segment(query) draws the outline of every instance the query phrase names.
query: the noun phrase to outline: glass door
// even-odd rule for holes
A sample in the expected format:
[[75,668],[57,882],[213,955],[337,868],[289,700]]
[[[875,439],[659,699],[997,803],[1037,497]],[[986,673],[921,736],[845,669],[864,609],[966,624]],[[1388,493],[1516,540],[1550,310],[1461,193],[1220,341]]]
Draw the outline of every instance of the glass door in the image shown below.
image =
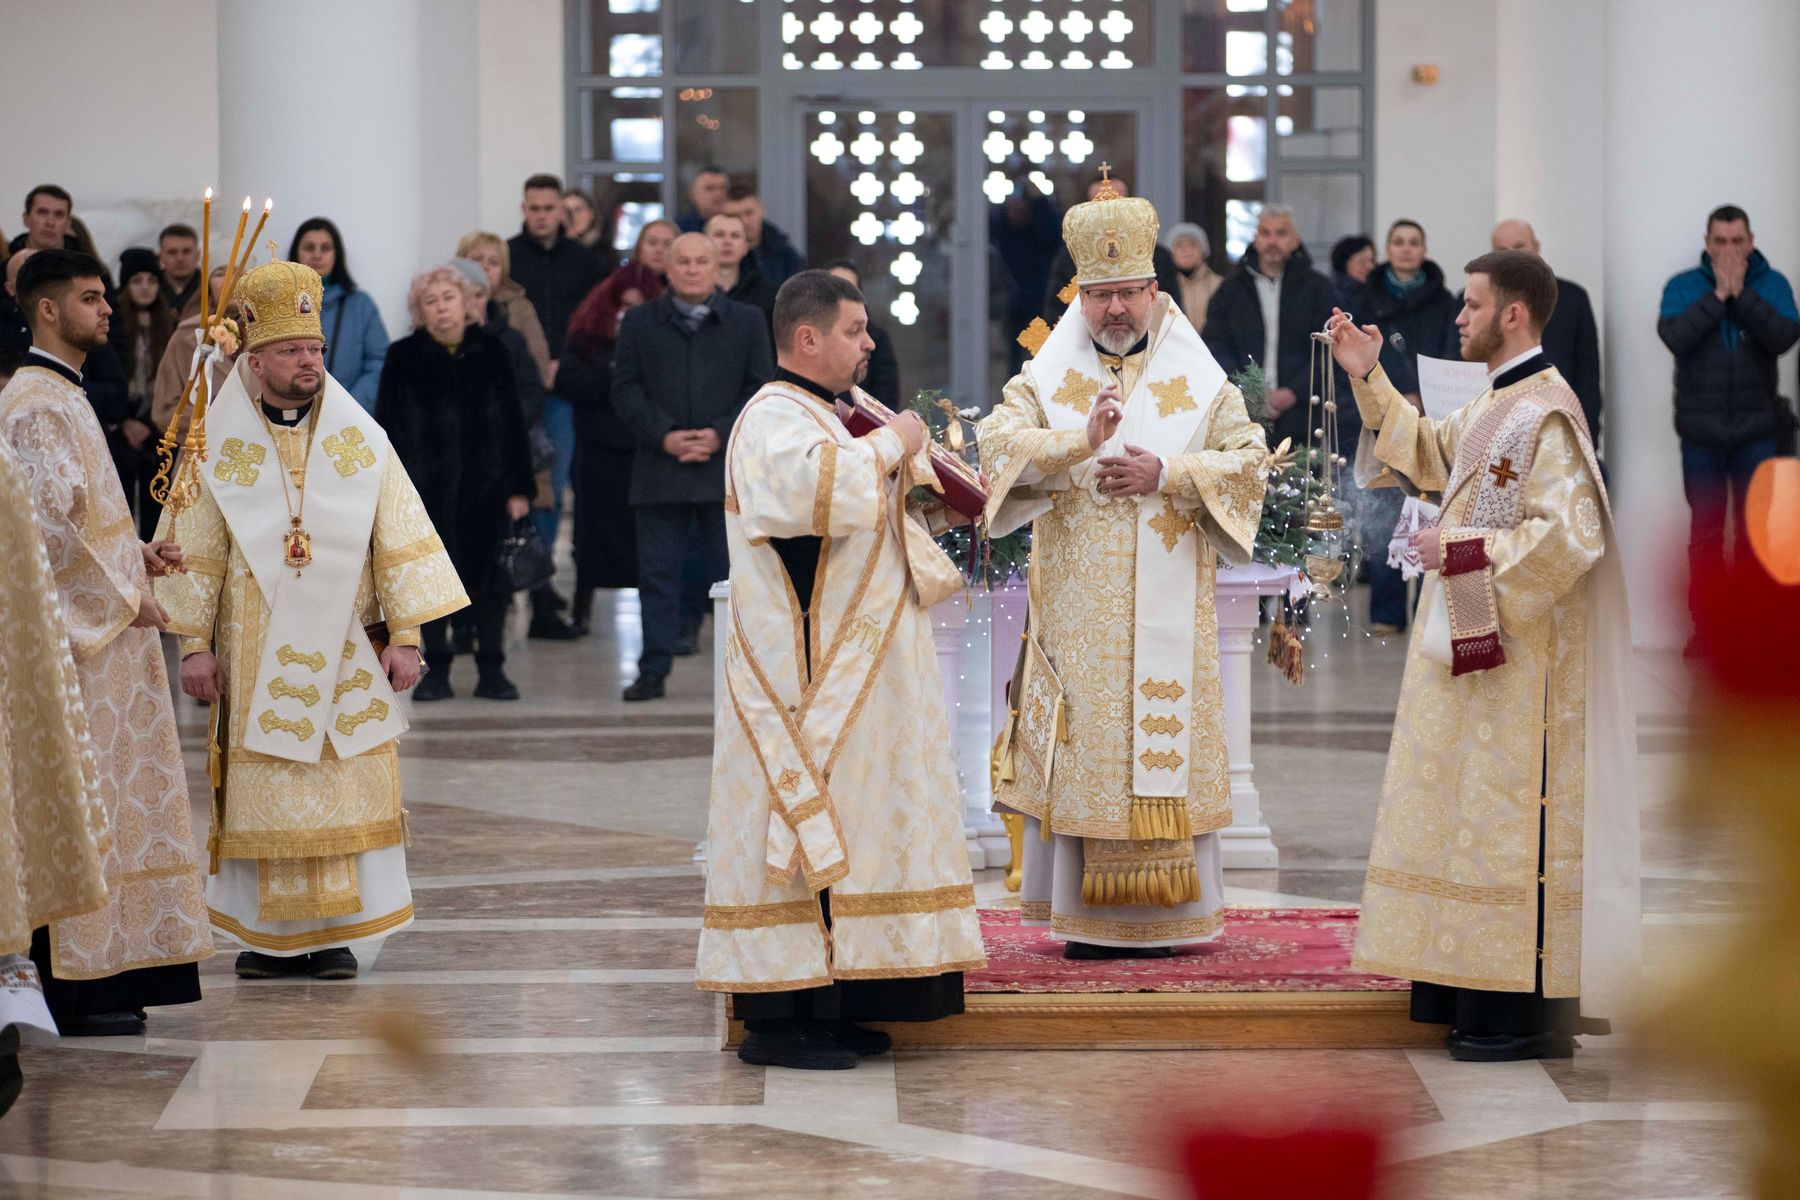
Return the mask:
[[868,302],[870,322],[892,338],[901,382],[895,399],[903,408],[920,388],[950,389],[955,385],[947,372],[954,359],[954,302],[961,269],[954,251],[958,217],[956,167],[958,113],[953,110],[881,105],[842,107],[809,102],[801,114],[806,155],[804,247],[809,267],[828,268],[846,261],[854,266]]
[[1064,269],[1060,222],[1067,207],[1086,199],[1103,162],[1126,187],[1135,184],[1146,125],[1141,102],[1115,101],[1097,109],[1035,97],[944,102],[898,99],[797,98],[792,126],[804,158],[804,251],[810,266],[855,265],[873,323],[884,328],[893,341],[900,372],[899,400],[905,405],[920,389],[942,389],[962,407],[991,408],[1025,356],[1016,339],[1035,316],[1059,317],[1055,295],[1069,280],[1050,277]]

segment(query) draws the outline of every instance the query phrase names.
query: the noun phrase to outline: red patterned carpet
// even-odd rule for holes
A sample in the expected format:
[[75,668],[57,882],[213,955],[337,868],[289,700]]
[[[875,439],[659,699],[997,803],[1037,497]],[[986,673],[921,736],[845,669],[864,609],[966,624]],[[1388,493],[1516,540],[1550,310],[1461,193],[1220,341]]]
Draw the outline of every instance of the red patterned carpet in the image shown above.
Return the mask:
[[1063,944],[1050,938],[1048,928],[1020,926],[1017,909],[982,909],[980,913],[989,966],[964,976],[967,993],[1112,993],[1305,992],[1405,990],[1407,982],[1353,971],[1349,963],[1358,912],[1353,908],[1227,908],[1224,933],[1213,942],[1187,948],[1168,958],[1068,962],[1062,957]]

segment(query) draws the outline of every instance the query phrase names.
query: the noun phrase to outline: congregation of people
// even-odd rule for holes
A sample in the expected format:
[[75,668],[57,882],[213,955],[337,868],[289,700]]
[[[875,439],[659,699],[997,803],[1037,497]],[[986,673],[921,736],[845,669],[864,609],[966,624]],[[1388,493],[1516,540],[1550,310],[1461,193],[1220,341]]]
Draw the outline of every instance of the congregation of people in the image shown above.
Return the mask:
[[[646,222],[626,251],[614,249],[620,218],[551,174],[533,175],[522,188],[521,227],[513,236],[474,230],[412,281],[407,303],[412,333],[390,344],[384,314],[352,273],[345,233],[327,216],[299,224],[286,256],[319,272],[327,372],[389,431],[475,600],[470,610],[425,630],[431,672],[413,695],[424,703],[457,695],[456,658],[475,658],[474,696],[504,701],[520,694],[505,672],[505,625],[514,597],[493,568],[503,542],[526,526],[552,549],[567,518],[575,572],[568,596],[547,580],[529,589],[529,638],[568,641],[588,634],[597,590],[635,588],[641,596],[644,650],[624,700],[661,698],[676,658],[697,654],[712,583],[726,576],[722,450],[741,405],[774,373],[773,316],[778,288],[808,264],[792,239],[768,218],[754,188],[709,165],[696,172],[680,217]],[[1291,209],[1268,203],[1239,262],[1221,272],[1204,228],[1186,221],[1168,226],[1154,252],[1155,276],[1227,372],[1260,367],[1270,440],[1307,441],[1310,343],[1337,307],[1383,331],[1382,365],[1399,392],[1420,406],[1417,357],[1457,358],[1460,301],[1418,221],[1396,220],[1380,242],[1359,233],[1338,239],[1322,265],[1302,240]],[[1729,522],[1757,465],[1793,441],[1793,415],[1778,393],[1775,362],[1800,336],[1789,282],[1756,248],[1748,215],[1728,204],[1708,216],[1699,265],[1668,281],[1658,327],[1675,360],[1674,408],[1696,574],[1725,556]],[[151,494],[159,441],[174,418],[199,334],[201,245],[193,226],[165,226],[153,247],[129,247],[104,280],[112,313],[108,343],[89,355],[81,376],[143,539],[151,539],[161,508]],[[1072,269],[1049,198],[1019,193],[993,208],[993,266],[1008,322],[1060,314]],[[1357,488],[1348,507],[1368,595],[1365,628],[1379,637],[1405,632],[1416,600],[1387,546],[1402,512],[1398,488]],[[46,184],[28,194],[0,297],[0,382],[25,359],[31,337],[12,294],[19,267],[41,248],[94,249],[67,190]],[[1576,391],[1596,446],[1603,444],[1600,332],[1585,289],[1560,277],[1557,306],[1544,334],[1544,351]],[[872,320],[873,350],[860,386],[891,408],[905,406],[893,338]],[[1493,228],[1490,248],[1544,253],[1529,222],[1509,218]],[[1354,405],[1339,412],[1342,452],[1353,455],[1361,430]],[[856,262],[819,264],[858,284]],[[216,304],[225,273],[219,267],[205,284]],[[223,355],[212,366],[215,392],[230,365]]]

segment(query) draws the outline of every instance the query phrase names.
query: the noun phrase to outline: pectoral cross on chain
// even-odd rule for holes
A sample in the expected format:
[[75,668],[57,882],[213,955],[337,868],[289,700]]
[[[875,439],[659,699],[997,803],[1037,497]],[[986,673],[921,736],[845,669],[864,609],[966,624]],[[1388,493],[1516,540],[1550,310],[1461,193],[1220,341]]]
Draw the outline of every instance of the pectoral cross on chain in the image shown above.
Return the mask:
[[1503,489],[1519,479],[1518,473],[1514,471],[1509,457],[1502,457],[1498,463],[1490,465],[1488,471],[1494,478],[1497,486]]

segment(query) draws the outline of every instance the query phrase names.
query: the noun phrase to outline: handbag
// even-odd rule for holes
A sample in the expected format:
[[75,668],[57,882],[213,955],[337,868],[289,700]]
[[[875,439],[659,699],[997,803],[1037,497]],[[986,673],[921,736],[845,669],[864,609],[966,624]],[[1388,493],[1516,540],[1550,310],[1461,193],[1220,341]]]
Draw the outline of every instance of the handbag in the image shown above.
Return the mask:
[[528,518],[513,522],[510,531],[502,537],[499,545],[492,582],[494,590],[512,592],[526,591],[550,580],[554,574],[554,563],[550,552],[544,544],[535,527]]

